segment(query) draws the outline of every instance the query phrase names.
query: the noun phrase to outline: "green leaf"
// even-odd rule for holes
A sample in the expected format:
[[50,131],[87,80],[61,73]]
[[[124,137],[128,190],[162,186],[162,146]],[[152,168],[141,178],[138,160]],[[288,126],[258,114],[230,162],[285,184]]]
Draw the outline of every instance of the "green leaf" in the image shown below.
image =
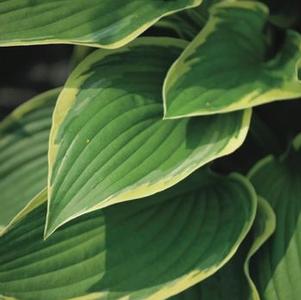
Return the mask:
[[80,63],[90,54],[98,48],[96,48],[90,47],[78,45],[75,45],[70,59],[70,69],[72,70]]
[[11,219],[47,184],[47,177],[48,167],[47,158],[49,134],[51,125],[51,118],[55,103],[59,93],[58,89],[41,94],[18,108],[0,124],[0,189],[1,193],[0,202],[0,225],[4,226],[8,224]]
[[150,33],[152,33],[152,29],[155,29],[154,34],[162,36],[172,36],[180,38],[186,40],[191,41],[200,31],[205,25],[208,20],[209,16],[209,11],[210,7],[217,3],[228,0],[203,0],[202,5],[181,11],[163,18],[159,21],[151,28]]
[[54,124],[51,132],[49,156],[50,169],[49,178],[49,202],[46,235],[50,234],[58,227],[67,221],[85,213],[123,201],[136,199],[156,193],[175,184],[203,165],[214,159],[232,152],[241,145],[246,135],[250,119],[250,111],[236,112],[231,114],[181,120],[162,121],[163,110],[161,96],[161,86],[169,66],[182,50],[185,43],[180,40],[161,38],[145,38],[136,41],[128,47],[113,51],[101,50],[94,52],[75,70],[67,82],[59,98],[54,114]]
[[202,5],[195,8],[188,9],[166,17],[162,19],[153,26],[156,31],[156,33],[161,35],[162,30],[173,33],[177,37],[186,40],[192,40],[199,32],[204,26],[207,20],[207,0]]
[[[80,217],[65,225],[47,240],[43,242],[43,230],[46,211],[46,203],[22,216],[0,239],[0,294],[20,299],[55,300],[82,296],[90,294],[88,299],[165,299],[186,289],[213,274],[232,257],[249,230],[254,219],[256,211],[256,195],[251,185],[241,176],[236,174],[228,177],[216,175],[204,168],[201,172],[197,172],[171,189],[141,200],[124,203],[106,208]],[[46,201],[46,193],[42,194],[31,205],[36,206],[35,202]]]
[[258,196],[258,206],[255,221],[251,230],[250,236],[248,237],[251,241],[251,246],[248,252],[247,257],[244,264],[244,271],[248,281],[251,290],[250,297],[255,300],[260,300],[260,297],[258,293],[257,288],[251,275],[250,274],[251,265],[251,261],[254,256],[266,242],[274,232],[276,227],[276,217],[274,212],[272,208],[266,200],[260,196]]
[[[300,169],[301,165],[301,152],[300,143],[295,142],[291,150],[280,158],[270,156],[259,162],[253,169],[250,174],[250,178],[258,193],[267,199],[274,210],[276,215],[277,223],[275,232],[266,244],[256,254],[252,263],[252,276],[257,286],[262,300],[279,299],[299,299],[301,292],[300,280],[301,276],[300,262],[301,252],[301,177]],[[296,141],[300,140],[301,135]]]
[[2,0],[0,3],[0,46],[8,46],[59,43],[77,44],[107,48],[115,48],[120,47],[134,39],[162,17],[183,9],[200,5],[202,0],[175,0],[171,1],[161,0],[91,0],[87,1],[77,0],[43,1],[45,0]]
[[301,38],[298,33],[291,31],[287,32],[284,43],[276,55],[267,59],[268,44],[263,31],[268,17],[267,8],[262,4],[255,1],[225,1],[212,7],[210,19],[204,28],[189,45],[168,72],[164,86],[165,118],[176,118],[187,116],[205,115],[232,111],[267,103],[272,101],[296,98],[301,97],[301,83],[298,77],[298,67],[301,57]]
[[259,197],[258,202],[258,207],[256,217],[250,233],[248,235],[233,258],[222,268],[214,275],[197,285],[172,298],[172,300],[219,300],[223,299],[240,300],[245,300],[249,299],[256,300],[260,299],[255,286],[249,274],[249,263],[251,258],[272,234],[275,228],[275,216],[272,209],[266,201]]

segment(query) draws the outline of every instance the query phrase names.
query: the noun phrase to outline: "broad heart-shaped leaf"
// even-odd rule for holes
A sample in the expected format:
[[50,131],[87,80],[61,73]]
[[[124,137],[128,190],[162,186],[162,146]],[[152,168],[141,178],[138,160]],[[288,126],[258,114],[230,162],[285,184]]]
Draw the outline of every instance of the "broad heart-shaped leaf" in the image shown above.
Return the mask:
[[230,114],[182,120],[162,120],[163,110],[161,96],[162,83],[168,68],[186,44],[180,40],[164,38],[145,38],[136,41],[128,47],[117,50],[100,50],[93,53],[74,71],[59,97],[54,114],[54,124],[51,132],[49,156],[50,169],[49,178],[49,203],[46,235],[50,234],[58,227],[67,221],[85,213],[120,202],[144,197],[165,189],[175,184],[206,163],[231,152],[241,145],[246,135],[250,119],[250,111],[237,112]]
[[[172,188],[139,201],[132,201],[109,207],[80,217],[65,225],[44,242],[43,232],[46,210],[46,204],[24,214],[0,239],[0,294],[20,299],[55,300],[83,296],[91,293],[89,299],[165,299],[186,289],[213,274],[232,257],[249,230],[255,217],[257,200],[255,192],[250,184],[241,176],[236,174],[226,177],[217,175],[204,168]],[[47,198],[46,193],[42,194],[35,200],[39,203]]]
[[59,43],[79,44],[84,45],[107,48],[115,48],[120,47],[134,39],[162,17],[183,9],[196,6],[201,4],[201,0],[174,0],[170,1],[162,0],[91,0],[87,1],[77,0],[43,1],[45,0],[2,0],[0,3],[0,46],[8,46]]
[[298,67],[301,57],[301,38],[298,33],[291,31],[287,32],[284,43],[275,56],[266,59],[268,44],[263,32],[268,16],[266,7],[262,4],[255,1],[224,1],[212,7],[210,11],[211,15],[209,20],[203,30],[199,33],[169,70],[164,86],[164,92],[165,118],[176,118],[187,116],[203,115],[233,111],[262,104],[273,101],[297,98],[301,96],[301,83],[298,77]]
[[255,187],[257,192],[268,200],[275,212],[277,221],[276,230],[271,238],[258,252],[255,256],[252,262],[252,276],[259,291],[262,300],[267,300],[276,299],[283,300],[290,299],[294,300],[300,299],[301,291],[300,281],[301,275],[300,263],[301,251],[301,150],[300,135],[299,143],[295,142],[291,150],[279,159],[271,156],[259,162],[253,169],[250,174],[251,180]]
[[266,241],[274,231],[276,222],[274,213],[268,202],[259,197],[258,202],[258,206],[255,220],[251,230],[247,237],[240,246],[237,252],[231,260],[215,274],[204,281],[178,295],[170,299],[175,300],[220,300],[224,299],[239,300],[247,300],[249,299],[256,300],[260,299],[256,288],[249,274],[249,267],[250,259]]
[[47,160],[49,132],[50,132],[52,114],[59,92],[57,89],[42,94],[27,102],[18,108],[0,124],[0,209],[0,225],[5,226],[42,188],[46,186],[47,182],[48,165]]

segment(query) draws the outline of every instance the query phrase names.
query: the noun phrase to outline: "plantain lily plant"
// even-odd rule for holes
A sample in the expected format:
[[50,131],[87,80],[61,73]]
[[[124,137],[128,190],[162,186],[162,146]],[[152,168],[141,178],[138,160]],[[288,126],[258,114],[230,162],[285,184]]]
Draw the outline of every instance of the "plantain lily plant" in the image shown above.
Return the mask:
[[[298,300],[301,296],[301,147],[300,105],[296,102],[301,98],[301,15],[294,5],[272,1],[230,0],[62,0],[58,1],[26,0],[1,0],[0,5],[0,47],[45,44],[73,44],[72,70],[64,86],[42,93],[18,107],[0,123],[0,299],[35,300],[161,299],[190,300]],[[262,109],[268,111],[269,119],[263,119]],[[281,102],[281,109],[274,102],[281,100],[296,100]],[[298,105],[287,113],[290,103]],[[283,130],[276,130],[278,122]],[[294,117],[298,124],[293,126]]]

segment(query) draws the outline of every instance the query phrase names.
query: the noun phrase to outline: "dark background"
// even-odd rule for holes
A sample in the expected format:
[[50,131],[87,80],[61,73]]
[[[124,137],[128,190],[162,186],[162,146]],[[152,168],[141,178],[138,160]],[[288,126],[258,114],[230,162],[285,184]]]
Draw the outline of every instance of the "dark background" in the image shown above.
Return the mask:
[[61,45],[45,46],[4,47],[0,49],[0,59],[1,63],[0,74],[0,119],[1,119],[20,104],[38,94],[49,89],[63,85],[69,73],[71,65],[70,61],[73,50],[73,46]]

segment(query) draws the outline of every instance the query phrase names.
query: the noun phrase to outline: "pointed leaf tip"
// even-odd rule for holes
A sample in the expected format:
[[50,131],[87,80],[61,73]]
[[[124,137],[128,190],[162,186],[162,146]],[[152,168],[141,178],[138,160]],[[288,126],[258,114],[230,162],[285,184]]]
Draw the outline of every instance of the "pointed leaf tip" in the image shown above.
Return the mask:
[[142,38],[124,48],[113,51],[97,51],[91,55],[73,72],[59,98],[54,115],[54,124],[51,131],[49,155],[49,201],[46,236],[51,232],[66,222],[88,212],[125,201],[142,198],[166,189],[179,182],[200,167],[213,160],[236,150],[243,143],[249,127],[251,111],[249,110],[201,118],[189,118],[177,120],[162,120],[161,86],[167,71],[171,64],[181,53],[187,43],[177,39],[163,38]]

